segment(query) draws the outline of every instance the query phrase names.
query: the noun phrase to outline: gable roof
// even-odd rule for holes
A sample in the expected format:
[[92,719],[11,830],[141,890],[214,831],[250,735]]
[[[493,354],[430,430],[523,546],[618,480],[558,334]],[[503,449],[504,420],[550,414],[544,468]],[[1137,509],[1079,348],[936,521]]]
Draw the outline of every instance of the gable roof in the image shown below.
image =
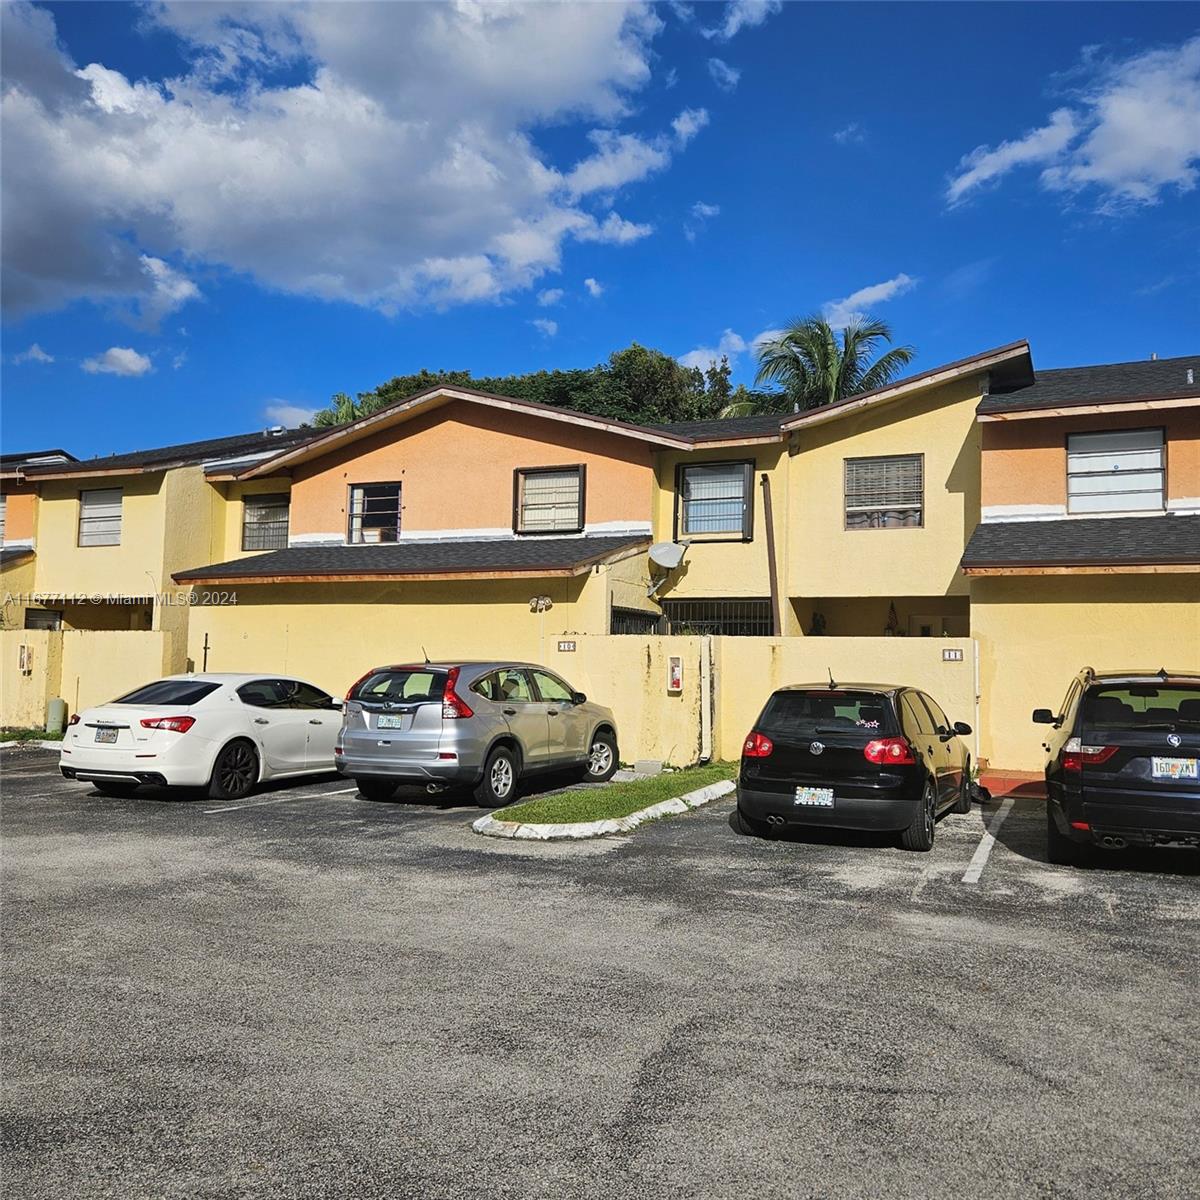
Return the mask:
[[657,430],[695,442],[732,440],[736,439],[777,438],[780,434],[782,424],[788,413],[750,415],[742,417],[716,418],[705,420],[659,424],[649,427]]
[[345,581],[391,579],[425,580],[429,579],[568,576],[582,574],[597,564],[650,544],[649,534],[549,538],[538,537],[429,541],[403,541],[379,545],[339,545],[295,547],[178,572],[172,578],[178,583],[199,583],[307,580]]
[[77,461],[73,455],[61,449],[41,450],[0,454],[0,476],[7,478],[19,476],[29,467],[46,463],[64,463]]
[[1032,382],[1010,388],[993,387],[976,409],[981,415],[1139,400],[1200,399],[1200,355],[1173,358],[1042,370],[1037,371]]
[[977,526],[968,543],[960,564],[967,574],[991,569],[1048,567],[1133,566],[1164,564],[1200,564],[1200,516],[1182,515],[1167,516],[1071,518],[1040,521],[986,522]]
[[237,459],[277,451],[283,447],[298,445],[316,436],[312,429],[271,429],[89,459],[27,467],[21,473],[30,478],[53,478],[113,474],[132,474],[161,471],[177,467]]

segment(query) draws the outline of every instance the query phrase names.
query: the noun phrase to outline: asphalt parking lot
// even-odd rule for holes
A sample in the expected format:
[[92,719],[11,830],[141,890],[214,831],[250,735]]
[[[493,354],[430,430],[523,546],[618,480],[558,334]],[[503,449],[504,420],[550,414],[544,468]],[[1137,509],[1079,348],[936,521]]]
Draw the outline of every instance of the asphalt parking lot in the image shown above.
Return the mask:
[[478,810],[415,798],[382,804],[362,800],[339,779],[279,788],[232,805],[149,796],[115,801],[57,777],[54,755],[24,752],[3,758],[4,1106],[8,1194],[24,1197],[788,1197],[1181,1197],[1195,1194],[1200,962],[1200,861],[1184,852],[1115,859],[1095,872],[1051,867],[1043,860],[1040,804],[1018,799],[989,839],[1001,805],[942,820],[934,852],[917,856],[853,835],[766,842],[733,835],[729,800],[604,841],[530,846],[477,837],[467,825]]

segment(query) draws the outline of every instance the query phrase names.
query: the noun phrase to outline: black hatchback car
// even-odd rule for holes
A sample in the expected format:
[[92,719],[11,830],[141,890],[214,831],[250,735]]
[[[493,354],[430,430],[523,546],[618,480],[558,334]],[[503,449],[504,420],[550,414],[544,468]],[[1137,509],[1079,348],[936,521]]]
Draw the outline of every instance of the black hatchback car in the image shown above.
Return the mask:
[[740,833],[765,835],[792,825],[898,832],[905,849],[927,851],[933,847],[936,819],[943,811],[969,812],[972,796],[970,752],[958,738],[971,734],[969,725],[950,721],[936,701],[914,688],[898,685],[834,684],[786,686],[773,693],[745,741],[739,771],[735,824]]
[[1047,853],[1051,862],[1064,865],[1086,865],[1095,847],[1118,849],[1128,846],[1178,845],[1200,847],[1200,674],[1174,671],[1098,673],[1087,667],[1073,679],[1060,710],[1035,709],[1032,721],[1051,727],[1045,741],[1047,800]]

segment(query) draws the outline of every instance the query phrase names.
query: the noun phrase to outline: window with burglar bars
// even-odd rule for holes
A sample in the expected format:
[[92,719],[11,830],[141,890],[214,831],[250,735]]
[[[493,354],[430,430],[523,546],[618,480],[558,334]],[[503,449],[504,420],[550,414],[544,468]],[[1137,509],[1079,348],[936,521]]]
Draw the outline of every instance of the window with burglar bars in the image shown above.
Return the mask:
[[611,611],[610,622],[610,634],[617,635],[659,634],[662,619],[657,613],[614,606]]
[[351,486],[349,537],[350,543],[393,543],[398,541],[401,523],[401,485],[397,482]]
[[119,545],[121,531],[122,489],[83,490],[80,494],[80,507],[78,541],[80,547]]
[[1069,435],[1067,445],[1068,475],[1068,512],[1075,513],[1142,511],[1161,511],[1164,507],[1164,430],[1155,428]]
[[7,497],[0,494],[0,545],[4,541],[6,525],[6,519]]
[[581,532],[584,527],[584,491],[585,468],[581,465],[568,467],[517,469],[514,479],[514,532],[521,533]]
[[680,466],[677,484],[679,507],[677,536],[722,538],[751,540],[753,532],[752,490],[753,462],[731,462]]
[[663,600],[662,607],[668,622],[668,632],[677,635],[692,634],[738,636],[770,636],[772,632],[771,604],[769,598],[731,599]]
[[289,495],[284,493],[247,496],[243,498],[243,524],[242,547],[243,551],[283,549],[288,547],[289,507]]
[[915,454],[866,458],[845,459],[845,529],[915,528],[923,526],[923,455]]

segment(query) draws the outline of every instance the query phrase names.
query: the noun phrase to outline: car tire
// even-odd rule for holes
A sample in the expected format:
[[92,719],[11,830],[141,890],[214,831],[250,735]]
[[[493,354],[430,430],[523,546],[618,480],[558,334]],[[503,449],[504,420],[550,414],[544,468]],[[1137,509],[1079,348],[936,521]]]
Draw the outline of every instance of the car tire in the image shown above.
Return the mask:
[[133,795],[140,785],[135,783],[112,781],[97,781],[92,781],[95,789],[105,795],[114,797],[127,798]]
[[739,806],[735,806],[732,816],[732,827],[739,836],[754,837],[767,837],[767,831],[765,826],[745,815]]
[[210,799],[225,800],[239,799],[249,794],[258,782],[259,772],[259,757],[252,743],[243,738],[229,743],[217,754],[208,788],[208,795]]
[[385,779],[357,778],[354,780],[359,792],[365,799],[373,801],[388,801],[393,798],[396,790],[396,783]]
[[1092,858],[1088,847],[1081,845],[1066,835],[1059,829],[1050,804],[1046,804],[1046,846],[1047,860],[1054,865],[1077,867],[1084,867],[1090,864]]
[[515,751],[506,746],[497,746],[487,756],[482,776],[473,789],[474,800],[480,807],[490,809],[506,806],[514,802],[517,797],[519,776],[519,761]]
[[936,800],[937,793],[932,780],[927,780],[922,795],[918,811],[911,824],[902,831],[900,840],[904,849],[916,852],[928,852],[933,848],[935,838]]
[[618,751],[615,737],[610,731],[599,731],[592,738],[588,761],[584,769],[583,777],[586,782],[599,783],[608,782],[619,767]]
[[959,798],[951,810],[956,814],[967,814],[971,812],[972,806],[972,792],[971,771],[972,767],[969,757],[964,768]]

